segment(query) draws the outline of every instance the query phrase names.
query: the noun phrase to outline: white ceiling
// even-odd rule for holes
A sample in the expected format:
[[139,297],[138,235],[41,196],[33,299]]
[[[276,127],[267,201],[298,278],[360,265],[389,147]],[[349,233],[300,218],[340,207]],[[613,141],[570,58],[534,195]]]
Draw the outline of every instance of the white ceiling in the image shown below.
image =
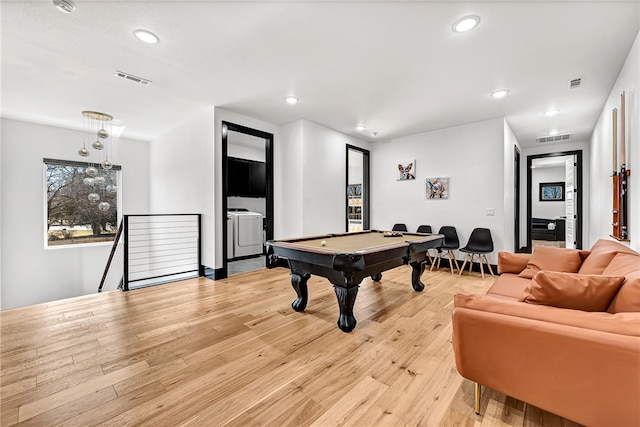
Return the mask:
[[[505,116],[522,145],[535,145],[535,139],[553,129],[574,134],[574,140],[587,140],[640,27],[640,1],[396,1],[146,1],[77,1],[74,14],[60,13],[49,0],[1,1],[2,117],[81,129],[83,110],[101,111],[113,115],[125,128],[122,137],[151,140],[198,113],[216,106],[281,125],[303,118],[369,141],[373,141]],[[469,33],[453,33],[452,22],[468,13],[480,16],[480,25]],[[157,45],[143,44],[133,36],[134,29],[149,29],[161,38]],[[114,77],[116,69],[153,81],[152,85],[144,86]],[[488,95],[497,88],[509,88],[509,96],[498,101]],[[584,87],[568,91],[569,79],[583,77]],[[291,93],[300,98],[299,105],[286,105],[282,99]],[[551,119],[543,116],[544,109],[558,108],[561,112]],[[368,126],[364,133],[354,130],[359,122]]]

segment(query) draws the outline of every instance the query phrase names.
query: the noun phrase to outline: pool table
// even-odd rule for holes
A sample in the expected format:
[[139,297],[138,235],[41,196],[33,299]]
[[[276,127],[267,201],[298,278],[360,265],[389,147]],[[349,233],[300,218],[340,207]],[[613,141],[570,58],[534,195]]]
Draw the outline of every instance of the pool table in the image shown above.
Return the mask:
[[443,235],[436,234],[401,233],[397,236],[387,236],[389,232],[370,230],[368,231],[337,234],[330,234],[303,238],[267,241],[267,268],[286,266],[291,270],[291,283],[298,296],[291,305],[294,310],[300,312],[305,310],[308,299],[307,282],[311,274],[327,278],[333,285],[337,298],[340,312],[337,324],[342,331],[349,332],[355,328],[357,322],[353,314],[353,310],[359,286],[363,279],[369,276],[375,281],[381,281],[382,272],[409,263],[412,267],[411,281],[413,289],[418,292],[424,290],[424,285],[419,279],[424,270],[427,250],[442,245]]

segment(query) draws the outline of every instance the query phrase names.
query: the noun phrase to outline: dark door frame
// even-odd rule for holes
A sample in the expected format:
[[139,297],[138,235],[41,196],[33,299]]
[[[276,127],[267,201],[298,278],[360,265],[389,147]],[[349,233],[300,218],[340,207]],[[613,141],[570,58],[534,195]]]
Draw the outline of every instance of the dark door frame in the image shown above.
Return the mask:
[[514,145],[514,197],[515,201],[514,216],[515,220],[514,229],[514,252],[520,252],[520,187],[521,182],[520,175],[521,154],[519,149],[517,145]]
[[527,245],[526,249],[528,253],[532,251],[532,241],[531,237],[532,229],[531,223],[532,219],[532,163],[533,159],[574,155],[576,156],[576,167],[577,171],[576,182],[574,190],[576,197],[579,202],[576,207],[577,216],[575,226],[576,248],[582,249],[583,205],[583,179],[582,156],[582,150],[569,151],[532,155],[527,156]]
[[363,153],[363,230],[367,230],[370,229],[370,214],[369,216],[370,208],[370,167],[369,163],[370,159],[370,151],[350,144],[346,144],[346,164],[345,199],[346,203],[345,210],[345,216],[346,226],[345,231],[349,232],[348,203],[349,168],[349,150],[357,151]]
[[267,240],[272,240],[274,231],[274,208],[273,149],[274,138],[273,134],[229,122],[222,121],[222,219],[223,223],[222,230],[222,243],[223,265],[221,271],[217,272],[215,279],[222,279],[228,277],[228,264],[227,259],[228,255],[227,244],[228,233],[227,226],[227,215],[228,203],[227,199],[228,189],[228,179],[227,175],[228,167],[228,141],[227,137],[228,131],[233,131],[265,139],[266,186],[266,213],[265,228]]

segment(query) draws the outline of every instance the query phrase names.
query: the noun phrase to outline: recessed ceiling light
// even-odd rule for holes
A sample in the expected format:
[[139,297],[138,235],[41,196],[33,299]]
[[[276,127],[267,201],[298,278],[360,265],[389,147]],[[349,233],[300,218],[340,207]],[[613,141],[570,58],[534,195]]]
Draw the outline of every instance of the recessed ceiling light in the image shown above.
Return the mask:
[[134,31],[134,35],[140,40],[146,43],[153,44],[154,44],[158,43],[159,39],[156,35],[146,30],[139,29]]
[[548,117],[552,117],[558,114],[559,112],[560,111],[556,109],[552,109],[544,112],[544,115]]
[[53,3],[56,8],[61,12],[69,14],[75,11],[76,8],[74,3],[70,0],[52,0]]
[[549,135],[553,136],[559,134],[559,131],[557,130],[551,130],[550,132],[549,130]]
[[366,128],[366,126],[361,124],[356,126],[356,130],[360,131],[364,131]]
[[509,90],[505,89],[500,89],[491,93],[491,96],[495,98],[502,98],[506,96],[509,92]]
[[473,15],[468,15],[457,20],[453,25],[453,31],[458,32],[465,32],[470,30],[474,28],[479,24],[480,20],[479,16]]
[[297,104],[299,101],[299,99],[297,97],[293,96],[287,96],[285,99],[285,100],[288,104],[293,105]]

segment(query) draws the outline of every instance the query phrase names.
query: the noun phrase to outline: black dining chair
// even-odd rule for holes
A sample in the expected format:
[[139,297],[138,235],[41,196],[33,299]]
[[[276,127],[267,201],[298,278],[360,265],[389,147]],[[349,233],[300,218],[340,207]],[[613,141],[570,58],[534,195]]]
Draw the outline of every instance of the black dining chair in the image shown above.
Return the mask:
[[432,234],[432,227],[429,225],[420,225],[417,230],[417,233],[423,233]]
[[468,260],[470,261],[469,270],[471,273],[474,257],[477,255],[482,277],[484,280],[484,274],[483,261],[485,262],[492,276],[495,276],[485,254],[493,252],[494,248],[493,242],[490,230],[486,228],[475,228],[470,235],[467,245],[459,250],[466,253],[464,262],[459,274],[461,275]]
[[408,230],[406,225],[402,223],[397,223],[393,225],[392,231],[394,231],[407,232]]
[[437,261],[437,268],[440,268],[440,262],[443,256],[446,256],[449,262],[451,274],[454,274],[454,264],[457,269],[460,270],[457,260],[453,251],[459,249],[459,240],[456,228],[453,226],[442,226],[437,233],[444,236],[442,245],[436,248],[437,252],[434,262],[431,266],[430,270],[432,270]]
[[[432,234],[432,227],[429,225],[420,225],[417,229],[416,233]],[[427,249],[426,254],[427,259],[429,260],[429,264],[433,265],[433,260],[429,251],[429,249]]]

